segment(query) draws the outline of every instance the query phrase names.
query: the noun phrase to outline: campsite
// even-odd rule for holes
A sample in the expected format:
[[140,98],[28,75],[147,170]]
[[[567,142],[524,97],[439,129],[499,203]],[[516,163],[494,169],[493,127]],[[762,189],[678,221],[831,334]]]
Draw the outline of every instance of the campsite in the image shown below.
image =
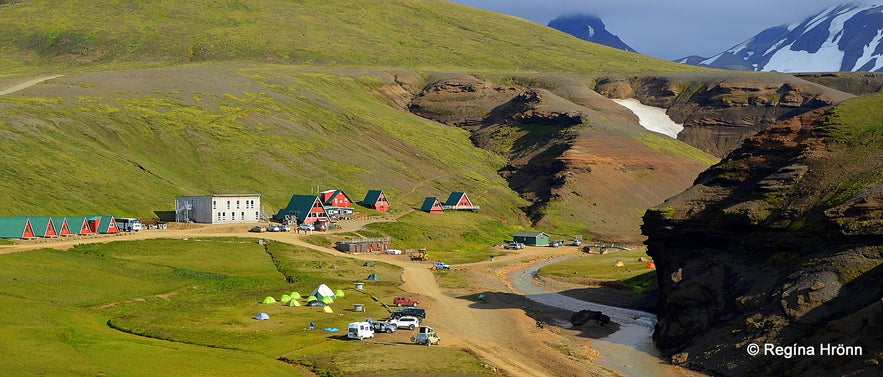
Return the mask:
[[[337,371],[344,374],[382,370],[390,373],[472,375],[493,375],[487,365],[530,364],[537,354],[551,360],[563,355],[554,350],[550,356],[542,345],[554,341],[569,352],[584,352],[573,341],[533,327],[533,320],[522,310],[466,310],[458,296],[475,297],[475,291],[509,291],[502,282],[483,273],[476,275],[461,268],[432,271],[430,262],[409,262],[404,255],[365,255],[358,258],[303,242],[313,236],[285,234],[248,234],[246,225],[232,237],[225,236],[226,227],[204,228],[205,237],[189,237],[201,232],[172,230],[108,238],[109,243],[81,244],[64,251],[48,249],[2,255],[5,267],[0,273],[0,280],[10,282],[0,299],[4,307],[22,309],[3,313],[4,326],[0,334],[19,347],[9,352],[23,356],[0,361],[4,369],[27,367],[50,374],[96,374],[103,371],[134,376],[164,374],[195,375],[207,367],[230,374],[292,374],[292,370]],[[419,299],[432,314],[427,323],[437,329],[445,340],[442,347],[419,347],[419,352],[392,351],[388,347],[411,347],[411,332],[404,330],[359,342],[346,341],[345,329],[350,322],[384,318],[394,297],[406,294]],[[523,328],[524,333],[510,341],[535,344],[533,356],[509,355],[516,347],[474,354],[484,339],[499,333],[510,333],[513,325]],[[317,293],[323,283],[333,292],[332,313],[305,305],[310,294]],[[521,307],[527,303],[512,294],[513,303],[501,302],[500,298],[466,305],[481,309]],[[499,265],[516,262],[532,254],[497,257]],[[385,362],[390,351],[397,354],[394,367]],[[389,262],[398,260],[413,267],[406,270]],[[29,318],[39,318],[44,322],[35,327]],[[275,241],[267,237],[286,238],[293,243]],[[183,238],[143,239],[160,235]],[[532,252],[542,255],[548,248],[535,248]],[[427,356],[440,362],[426,365]],[[338,328],[339,332],[325,332],[323,328]],[[276,303],[262,303],[270,296]],[[255,319],[263,312],[269,319]],[[316,329],[306,330],[313,321]]]

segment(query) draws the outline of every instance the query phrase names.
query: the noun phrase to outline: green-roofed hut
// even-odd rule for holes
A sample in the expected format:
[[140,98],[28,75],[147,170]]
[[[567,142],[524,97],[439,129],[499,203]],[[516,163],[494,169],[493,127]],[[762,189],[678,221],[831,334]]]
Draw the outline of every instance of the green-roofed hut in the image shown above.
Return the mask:
[[89,226],[93,233],[104,234],[115,234],[119,232],[117,225],[113,216],[89,216],[88,218]]
[[383,190],[369,190],[361,203],[365,206],[376,210],[380,212],[386,212],[389,208],[389,204]]
[[54,224],[51,217],[46,216],[26,217],[22,216],[21,218],[25,218],[30,220],[30,224],[33,230],[35,237],[46,238],[53,238],[58,237],[58,233]]
[[91,235],[95,234],[92,230],[89,223],[88,218],[84,217],[66,217],[68,224],[70,230],[73,235]]
[[310,224],[320,221],[323,222],[328,222],[328,216],[323,205],[318,196],[312,195],[306,195],[294,194],[285,208],[280,209],[274,217],[276,221],[284,222],[290,219],[296,220],[299,225],[305,223]]
[[7,217],[5,218],[0,218],[0,238],[11,239],[32,239],[36,238],[34,231],[28,218],[11,218]]
[[513,241],[521,243],[532,246],[548,246],[550,241],[550,236],[543,232],[518,231],[514,236]]
[[69,236],[73,234],[70,229],[70,227],[66,217],[52,217],[52,221],[56,229],[58,236]]
[[443,209],[437,197],[426,197],[423,204],[421,208],[422,211],[427,212],[431,214],[439,214],[443,213]]
[[442,205],[443,209],[462,210],[478,210],[480,207],[473,204],[471,200],[465,192],[452,192],[447,199]]

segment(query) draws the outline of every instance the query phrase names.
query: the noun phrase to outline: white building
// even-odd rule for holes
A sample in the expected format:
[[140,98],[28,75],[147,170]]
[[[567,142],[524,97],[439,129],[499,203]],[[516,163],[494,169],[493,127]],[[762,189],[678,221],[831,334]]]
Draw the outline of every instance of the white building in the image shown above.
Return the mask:
[[261,221],[261,211],[260,194],[218,194],[206,196],[176,196],[176,222],[189,222],[218,224],[241,223],[251,223]]

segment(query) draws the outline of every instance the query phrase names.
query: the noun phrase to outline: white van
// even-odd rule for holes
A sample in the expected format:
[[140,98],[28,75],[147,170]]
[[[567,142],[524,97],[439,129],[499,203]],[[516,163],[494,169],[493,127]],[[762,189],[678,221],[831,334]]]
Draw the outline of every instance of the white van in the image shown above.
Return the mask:
[[132,232],[136,232],[142,230],[142,224],[138,218],[116,218],[115,221],[119,230],[123,231]]
[[375,333],[371,324],[367,322],[353,322],[348,325],[347,336],[349,339],[360,340],[367,338],[373,338]]

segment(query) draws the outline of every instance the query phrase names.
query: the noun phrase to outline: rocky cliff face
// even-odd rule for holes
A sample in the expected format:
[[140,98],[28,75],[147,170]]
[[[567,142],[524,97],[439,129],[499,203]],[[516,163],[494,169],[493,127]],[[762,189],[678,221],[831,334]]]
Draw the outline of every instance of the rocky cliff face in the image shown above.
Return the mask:
[[[765,375],[878,376],[883,362],[883,193],[883,149],[873,144],[834,142],[826,125],[817,121],[822,111],[814,111],[766,129],[749,139],[723,161],[700,175],[694,186],[644,214],[643,230],[648,250],[657,266],[662,308],[654,336],[659,346],[677,363],[723,376]],[[826,345],[853,347],[850,355],[824,355],[821,346]],[[778,356],[766,352],[765,343],[782,347]],[[751,356],[748,352],[750,344],[761,345],[760,355]],[[784,357],[786,352],[804,352],[800,356]]]
[[779,122],[819,108],[841,102],[851,96],[823,86],[784,75],[750,75],[690,74],[625,78],[621,77],[610,77],[600,80],[595,88],[598,92],[612,98],[635,98],[647,105],[664,108],[671,119],[684,125],[684,130],[678,135],[678,139],[721,158],[741,145],[744,139]]

